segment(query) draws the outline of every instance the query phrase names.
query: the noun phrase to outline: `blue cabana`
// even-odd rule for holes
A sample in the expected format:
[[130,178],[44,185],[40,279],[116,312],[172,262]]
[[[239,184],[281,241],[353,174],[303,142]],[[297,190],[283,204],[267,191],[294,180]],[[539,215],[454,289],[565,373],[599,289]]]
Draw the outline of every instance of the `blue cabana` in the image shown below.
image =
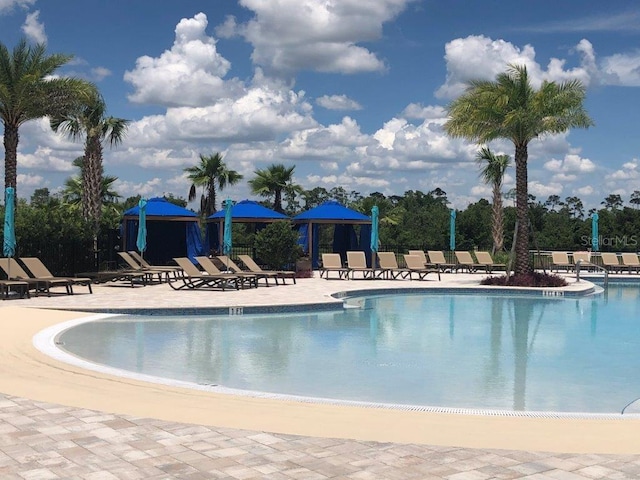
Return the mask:
[[[365,252],[367,259],[371,258],[370,243],[372,221],[370,217],[354,210],[348,208],[335,201],[327,201],[317,207],[301,213],[293,218],[293,223],[298,226],[299,238],[299,243],[302,247],[304,252],[311,257],[313,268],[317,268],[319,264],[319,230],[321,225],[335,225],[333,239],[333,252],[340,253],[344,261],[347,251],[361,250]],[[355,230],[354,225],[360,225],[359,239]]]
[[[256,232],[265,227],[267,223],[284,220],[289,220],[289,217],[266,207],[254,201],[248,200],[242,200],[234,205],[231,211],[232,219],[232,223],[241,223],[254,224]],[[222,241],[222,234],[224,226],[225,212],[223,208],[207,218],[207,225],[204,244],[206,250],[210,251],[219,252]]]
[[[171,263],[173,257],[188,257],[195,261],[195,257],[204,253],[197,214],[187,209],[174,204],[163,198],[156,197],[148,200],[146,208],[147,238],[147,248],[145,252],[145,259],[151,263],[161,265]],[[122,227],[122,243],[125,251],[136,250],[139,214],[139,205],[124,212]]]

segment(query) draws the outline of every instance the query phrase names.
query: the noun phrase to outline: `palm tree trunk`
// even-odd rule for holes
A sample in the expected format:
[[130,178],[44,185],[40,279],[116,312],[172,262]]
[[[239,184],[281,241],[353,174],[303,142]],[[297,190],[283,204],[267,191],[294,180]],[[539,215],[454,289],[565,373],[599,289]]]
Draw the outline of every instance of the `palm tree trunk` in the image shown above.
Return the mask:
[[85,158],[83,164],[83,180],[84,184],[83,195],[83,209],[86,213],[87,217],[95,226],[99,226],[102,214],[102,148],[99,138],[95,137],[87,138],[87,147],[85,153]]
[[276,212],[283,213],[282,202],[282,191],[281,189],[277,189],[275,190],[274,209]]
[[495,183],[493,189],[492,219],[493,219],[492,229],[493,245],[493,253],[503,250],[504,244],[503,211],[501,193],[501,183]]
[[516,176],[516,215],[518,219],[515,252],[516,256],[514,273],[517,275],[525,275],[532,272],[529,256],[529,233],[528,210],[528,176],[527,167],[528,153],[527,144],[516,145],[515,154]]
[[207,205],[206,212],[204,212],[206,218],[216,212],[216,200],[217,202],[215,184],[213,180],[209,185],[206,204]]
[[[4,129],[5,168],[5,187],[12,187],[16,188],[17,178],[17,151],[19,139],[19,134],[18,127],[5,122]],[[17,193],[15,197],[17,200]]]
[[84,188],[83,189],[83,211],[86,217],[89,221],[92,227],[92,231],[94,254],[94,267],[98,269],[98,241],[102,212],[102,147],[99,136],[89,136],[86,141],[85,155],[82,172]]

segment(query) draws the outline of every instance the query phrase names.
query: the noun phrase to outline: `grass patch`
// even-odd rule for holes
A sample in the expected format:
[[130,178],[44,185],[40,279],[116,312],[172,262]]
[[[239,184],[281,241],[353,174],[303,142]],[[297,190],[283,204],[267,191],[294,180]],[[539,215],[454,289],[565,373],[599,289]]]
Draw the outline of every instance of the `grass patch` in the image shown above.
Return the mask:
[[568,285],[565,279],[558,275],[546,273],[533,272],[533,273],[522,275],[513,275],[507,278],[507,275],[487,277],[481,281],[481,285],[506,286],[535,287],[562,287]]

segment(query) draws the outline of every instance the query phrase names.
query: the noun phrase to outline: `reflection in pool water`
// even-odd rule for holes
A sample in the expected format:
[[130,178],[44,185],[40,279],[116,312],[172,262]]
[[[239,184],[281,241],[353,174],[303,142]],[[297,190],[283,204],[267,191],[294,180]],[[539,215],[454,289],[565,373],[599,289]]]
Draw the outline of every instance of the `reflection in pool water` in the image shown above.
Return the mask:
[[576,299],[512,296],[412,294],[369,296],[348,301],[361,307],[329,312],[221,317],[121,317],[83,324],[60,334],[65,350],[96,363],[150,375],[233,388],[316,397],[411,405],[528,411],[585,412],[619,412],[640,394],[640,287],[611,286],[606,294]]

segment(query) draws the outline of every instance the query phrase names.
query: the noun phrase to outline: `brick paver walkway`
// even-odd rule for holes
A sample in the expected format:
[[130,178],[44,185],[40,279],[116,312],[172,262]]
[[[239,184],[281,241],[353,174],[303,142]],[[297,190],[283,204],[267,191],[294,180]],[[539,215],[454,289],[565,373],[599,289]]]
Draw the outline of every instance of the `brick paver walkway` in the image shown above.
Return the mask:
[[271,480],[374,479],[412,479],[485,480],[494,479],[566,480],[597,479],[619,480],[640,478],[640,456],[554,454],[368,442],[306,437],[250,431],[215,428],[124,416],[37,402],[21,398],[0,396],[0,478],[37,480],[60,479],[110,480],[121,479],[267,479]]

